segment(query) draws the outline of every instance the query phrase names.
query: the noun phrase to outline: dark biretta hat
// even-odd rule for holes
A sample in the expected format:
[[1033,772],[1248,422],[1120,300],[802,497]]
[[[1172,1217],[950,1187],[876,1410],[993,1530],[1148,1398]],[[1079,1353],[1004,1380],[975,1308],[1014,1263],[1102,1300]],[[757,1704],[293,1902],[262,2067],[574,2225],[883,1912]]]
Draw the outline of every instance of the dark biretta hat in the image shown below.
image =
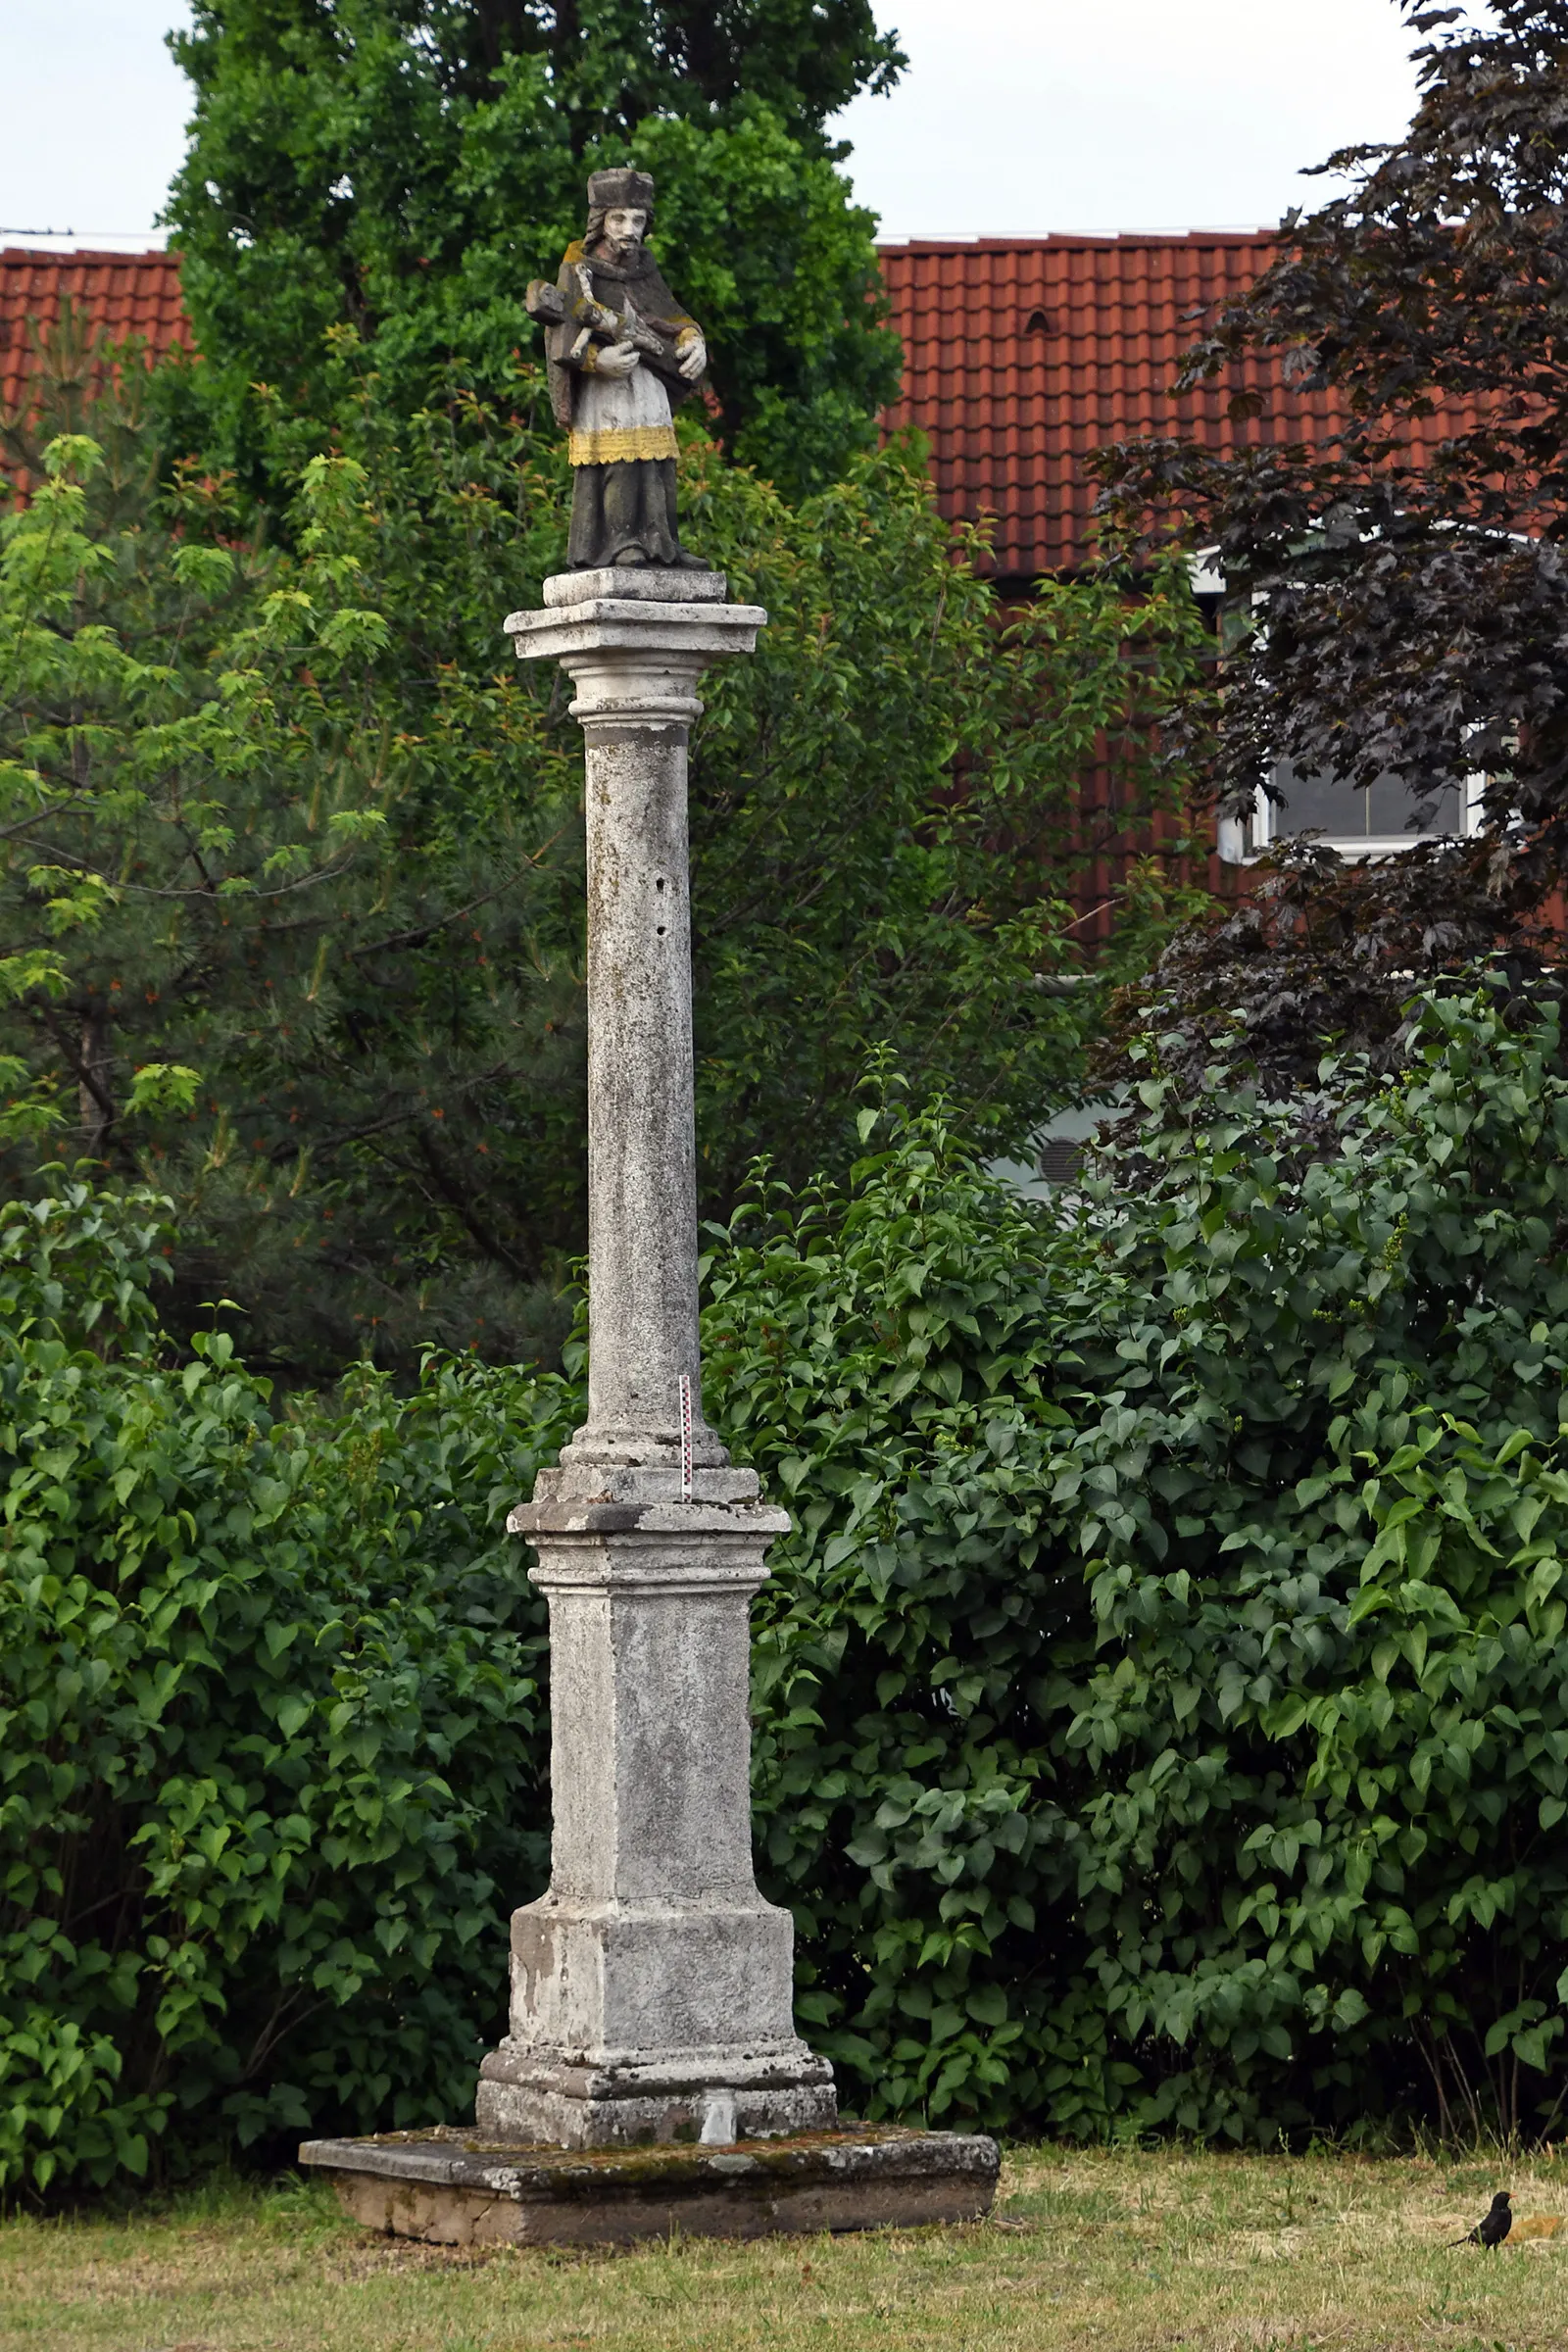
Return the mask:
[[596,211],[619,208],[652,211],[654,202],[655,184],[652,176],[629,167],[595,172],[588,180],[589,205]]

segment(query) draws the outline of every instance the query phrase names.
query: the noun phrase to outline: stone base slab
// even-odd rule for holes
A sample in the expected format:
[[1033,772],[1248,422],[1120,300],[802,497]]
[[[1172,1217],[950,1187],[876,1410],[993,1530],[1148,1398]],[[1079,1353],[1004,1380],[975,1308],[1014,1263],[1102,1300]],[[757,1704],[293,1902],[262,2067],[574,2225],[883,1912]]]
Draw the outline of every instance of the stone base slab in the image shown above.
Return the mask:
[[999,2169],[998,2144],[982,2134],[927,2133],[892,2126],[801,2134],[786,2140],[571,2152],[450,2128],[304,2143],[298,2161],[328,2176],[348,2216],[384,2233],[447,2244],[612,2244],[680,2233],[737,2238],[966,2222],[982,2218],[993,2202]]

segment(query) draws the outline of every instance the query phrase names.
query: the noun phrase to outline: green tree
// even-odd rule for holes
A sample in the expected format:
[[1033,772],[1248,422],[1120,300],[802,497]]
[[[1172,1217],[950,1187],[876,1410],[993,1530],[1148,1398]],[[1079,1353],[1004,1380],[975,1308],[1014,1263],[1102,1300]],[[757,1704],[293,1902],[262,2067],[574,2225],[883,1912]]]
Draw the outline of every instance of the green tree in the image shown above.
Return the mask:
[[[511,1291],[501,1344],[547,1343],[560,1271],[547,1252],[570,1222],[579,1182],[566,1150],[538,1155],[562,1172],[555,1200],[537,1164],[516,1215],[492,1230],[453,1167],[443,1120],[460,1102],[485,1131],[506,1125],[498,1096],[528,1078],[532,1115],[547,1127],[557,1094],[574,1133],[580,1082],[567,1037],[575,982],[548,974],[532,945],[553,846],[575,820],[577,785],[561,757],[535,745],[527,799],[496,788],[495,775],[541,713],[517,684],[432,676],[413,732],[375,663],[394,662],[389,622],[370,608],[364,468],[346,456],[310,461],[293,514],[296,552],[284,558],[236,535],[224,482],[185,476],[160,491],[157,432],[133,368],[122,391],[93,412],[104,440],[74,435],[30,454],[40,488],[4,525],[0,577],[0,734],[12,1170],[24,1182],[41,1134],[123,1173],[160,1173],[187,1214],[175,1294],[181,1307],[235,1295],[253,1317],[257,1348],[274,1362],[331,1373],[404,1301],[426,1337],[481,1338],[485,1307],[440,1232],[464,1233]],[[529,1326],[529,1297],[542,1291],[544,1324]]]
[[898,385],[898,342],[882,324],[871,215],[852,203],[824,123],[859,88],[890,88],[904,61],[863,0],[736,0],[734,5],[531,7],[501,0],[197,0],[192,29],[172,39],[196,94],[191,146],[168,214],[182,251],[184,292],[206,366],[194,380],[220,434],[256,462],[252,385],[271,384],[298,410],[323,414],[329,331],[348,323],[368,342],[404,409],[420,405],[438,368],[457,355],[492,393],[507,381],[509,356],[537,338],[522,302],[529,277],[554,273],[566,240],[581,233],[588,171],[628,161],[653,171],[660,188],[657,239],[680,291],[709,330],[719,426],[727,447],[795,493],[832,478],[875,437],[875,415]]
[[[14,1059],[13,1179],[26,1182],[42,1120],[61,1149],[156,1181],[178,1201],[175,1317],[190,1327],[217,1296],[242,1303],[256,1361],[324,1379],[364,1347],[407,1365],[426,1342],[528,1358],[560,1343],[568,1262],[584,1244],[581,743],[558,678],[513,662],[498,624],[560,564],[567,472],[533,366],[514,364],[502,405],[458,382],[410,417],[387,402],[365,348],[342,329],[330,357],[339,447],[306,461],[283,551],[239,538],[226,484],[191,471],[161,491],[159,427],[133,370],[97,415],[104,463],[76,441],[55,449],[52,486],[7,521],[0,584],[0,758],[8,796],[0,891],[18,956],[0,1045]],[[923,470],[902,450],[857,461],[848,481],[796,509],[691,432],[683,487],[694,537],[771,616],[756,660],[715,668],[692,751],[699,1137],[706,1213],[727,1214],[752,1154],[764,1150],[797,1181],[853,1157],[852,1091],[869,1056],[890,1045],[921,1088],[948,1087],[978,1141],[1013,1150],[1073,1083],[1107,980],[1053,993],[1080,968],[1064,888],[1079,857],[1074,787],[1108,733],[1145,802],[1174,789],[1150,760],[1148,733],[1196,660],[1196,616],[1178,580],[1128,615],[1107,588],[1062,588],[1005,627],[935,512]],[[14,457],[41,474],[48,418],[14,434]],[[281,399],[262,406],[292,465],[294,422]],[[1123,954],[1141,968],[1150,929],[1135,911]]]

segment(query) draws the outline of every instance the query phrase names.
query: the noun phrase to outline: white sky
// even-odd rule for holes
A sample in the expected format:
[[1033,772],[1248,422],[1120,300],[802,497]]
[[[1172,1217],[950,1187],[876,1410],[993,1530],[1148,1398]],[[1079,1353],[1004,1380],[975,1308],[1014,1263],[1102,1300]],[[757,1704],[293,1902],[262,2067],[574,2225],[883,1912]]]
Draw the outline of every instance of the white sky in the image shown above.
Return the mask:
[[878,23],[897,26],[911,66],[890,98],[857,100],[839,121],[856,151],[848,167],[861,200],[879,212],[887,237],[1274,225],[1291,203],[1321,201],[1325,185],[1298,174],[1343,145],[1399,137],[1414,111],[1413,42],[1394,0],[877,0]]
[[[1414,81],[1396,0],[878,0],[879,21],[897,25],[912,66],[891,99],[856,101],[839,124],[857,148],[850,167],[859,197],[880,213],[890,237],[1275,223],[1284,208],[1322,187],[1297,174],[1342,143],[1398,136],[1412,109]],[[162,241],[154,220],[182,149],[187,87],[163,47],[163,34],[186,16],[180,0],[0,0],[0,243],[41,243],[44,229],[67,232],[59,242],[142,245]]]

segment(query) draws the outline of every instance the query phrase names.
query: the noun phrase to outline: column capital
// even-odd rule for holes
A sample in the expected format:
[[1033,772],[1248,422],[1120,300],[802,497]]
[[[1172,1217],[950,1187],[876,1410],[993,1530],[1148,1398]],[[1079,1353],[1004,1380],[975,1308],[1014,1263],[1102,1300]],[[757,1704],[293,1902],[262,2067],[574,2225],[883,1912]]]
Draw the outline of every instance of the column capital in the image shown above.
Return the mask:
[[[764,609],[717,602],[710,581],[722,597],[724,575],[669,572],[654,575],[632,571],[623,576],[638,587],[624,590],[617,573],[562,574],[546,582],[546,609],[512,613],[504,624],[519,660],[558,660],[578,687],[570,711],[584,726],[691,724],[703,710],[694,688],[703,668],[724,654],[751,654],[767,616]],[[580,589],[573,602],[563,601],[563,592]]]

